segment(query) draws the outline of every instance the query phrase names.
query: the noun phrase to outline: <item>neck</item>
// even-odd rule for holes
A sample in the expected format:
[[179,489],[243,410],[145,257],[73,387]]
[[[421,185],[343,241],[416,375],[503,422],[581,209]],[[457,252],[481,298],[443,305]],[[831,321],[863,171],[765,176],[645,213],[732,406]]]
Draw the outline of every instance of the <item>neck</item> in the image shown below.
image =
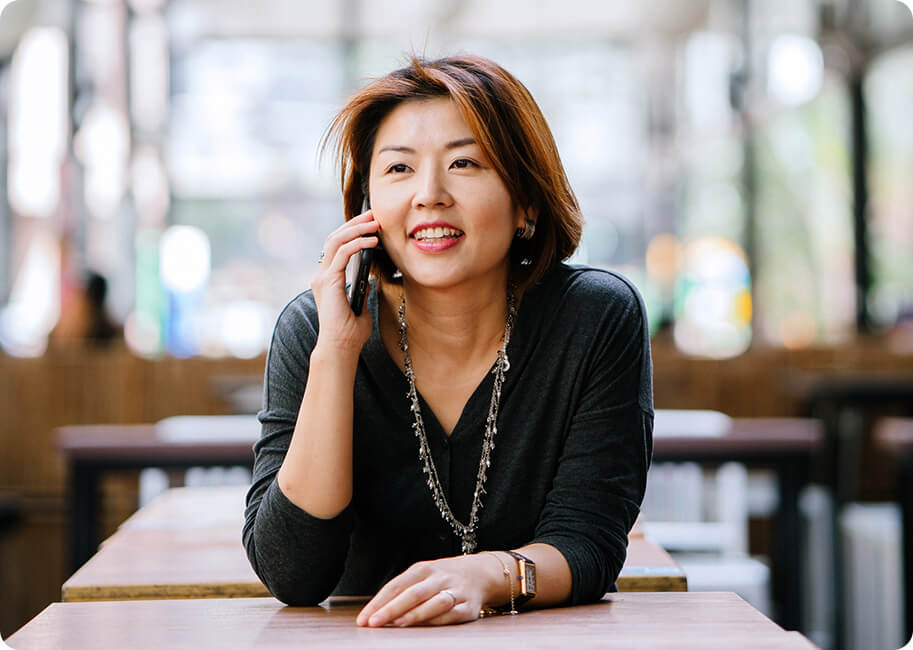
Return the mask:
[[420,286],[404,278],[402,287],[391,287],[392,291],[385,291],[385,297],[393,310],[399,309],[401,291],[405,295],[409,345],[411,350],[420,350],[436,358],[449,357],[464,361],[472,359],[477,355],[490,356],[491,348],[500,346],[507,315],[507,279],[505,274],[492,274],[492,278],[482,281],[476,280],[470,285],[439,289]]

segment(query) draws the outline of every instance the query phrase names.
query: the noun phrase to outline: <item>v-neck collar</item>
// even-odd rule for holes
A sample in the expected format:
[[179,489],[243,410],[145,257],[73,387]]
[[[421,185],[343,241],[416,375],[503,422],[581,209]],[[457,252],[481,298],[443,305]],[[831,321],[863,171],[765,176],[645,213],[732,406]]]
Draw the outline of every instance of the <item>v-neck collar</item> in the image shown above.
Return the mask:
[[[372,332],[361,353],[361,357],[378,384],[387,395],[393,408],[408,413],[408,420],[412,420],[408,397],[408,381],[398,364],[392,359],[382,339],[379,324],[379,291],[373,282],[366,303],[372,317]],[[419,392],[418,396],[427,435],[454,442],[469,439],[482,439],[489,408],[494,379],[494,362],[464,405],[451,433],[447,436],[436,415]],[[519,308],[507,351],[510,367],[506,374],[501,393],[502,404],[506,399],[512,385],[511,376],[519,371],[525,363],[525,354],[530,346],[523,344],[527,329],[524,325],[524,313],[529,313],[530,292],[528,292]]]

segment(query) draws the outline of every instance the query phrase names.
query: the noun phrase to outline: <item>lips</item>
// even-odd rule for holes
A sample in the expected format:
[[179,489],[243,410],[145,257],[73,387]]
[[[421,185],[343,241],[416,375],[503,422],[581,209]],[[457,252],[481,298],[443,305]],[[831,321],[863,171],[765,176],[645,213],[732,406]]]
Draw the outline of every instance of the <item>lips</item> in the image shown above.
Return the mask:
[[450,228],[434,227],[436,228],[426,228],[419,231],[412,235],[413,238],[420,241],[439,239],[452,239],[463,235],[462,231]]
[[427,253],[437,253],[451,248],[461,242],[464,236],[464,232],[445,222],[421,223],[411,231],[409,236],[414,242],[416,247],[420,250]]
[[452,240],[463,236],[464,232],[449,224],[441,222],[419,224],[410,233],[410,237],[418,241],[431,241]]

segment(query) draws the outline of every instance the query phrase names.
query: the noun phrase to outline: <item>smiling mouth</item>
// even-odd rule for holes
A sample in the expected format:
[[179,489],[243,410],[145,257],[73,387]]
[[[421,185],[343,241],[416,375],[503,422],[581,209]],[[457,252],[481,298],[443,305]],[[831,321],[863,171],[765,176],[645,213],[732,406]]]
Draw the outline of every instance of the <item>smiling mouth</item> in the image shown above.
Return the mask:
[[413,233],[410,237],[418,241],[440,241],[454,239],[464,236],[463,232],[452,228],[444,227],[434,227],[432,228],[426,228]]

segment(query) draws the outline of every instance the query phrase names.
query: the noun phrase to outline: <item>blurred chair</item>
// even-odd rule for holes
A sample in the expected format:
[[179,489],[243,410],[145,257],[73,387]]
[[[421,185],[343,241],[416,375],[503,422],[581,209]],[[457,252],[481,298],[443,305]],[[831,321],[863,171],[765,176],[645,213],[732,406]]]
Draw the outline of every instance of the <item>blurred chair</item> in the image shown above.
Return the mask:
[[[215,416],[174,416],[159,421],[156,425],[162,438],[174,441],[197,441],[214,438],[219,440],[232,439],[254,443],[259,431],[259,424],[254,415],[219,415]],[[252,478],[250,469],[242,466],[197,466],[188,468],[181,476],[175,477],[174,472],[170,473],[160,468],[152,467],[144,469],[140,472],[139,483],[139,506],[143,507],[171,487],[198,487],[213,486],[250,485]]]
[[836,647],[836,635],[834,595],[835,591],[834,552],[834,498],[829,488],[821,485],[808,485],[800,496],[800,507],[805,529],[802,553],[803,614],[802,627],[803,633],[816,645],[824,649]]
[[687,575],[689,591],[734,591],[766,615],[772,615],[770,595],[770,570],[768,566],[748,555],[748,472],[742,463],[725,463],[715,470],[704,470],[695,463],[660,463],[651,468],[644,504],[642,526],[646,535],[671,553]]
[[262,374],[251,375],[247,374],[244,375],[222,375],[214,377],[210,380],[210,387],[214,394],[224,401],[229,408],[231,413],[238,414],[255,414],[261,409],[263,398],[263,379]]
[[844,628],[844,647],[848,650],[866,650],[872,648],[898,648],[904,645],[904,595],[901,577],[903,572],[901,515],[897,504],[851,503],[844,507],[839,516],[839,522],[845,571],[844,608],[846,618]]

